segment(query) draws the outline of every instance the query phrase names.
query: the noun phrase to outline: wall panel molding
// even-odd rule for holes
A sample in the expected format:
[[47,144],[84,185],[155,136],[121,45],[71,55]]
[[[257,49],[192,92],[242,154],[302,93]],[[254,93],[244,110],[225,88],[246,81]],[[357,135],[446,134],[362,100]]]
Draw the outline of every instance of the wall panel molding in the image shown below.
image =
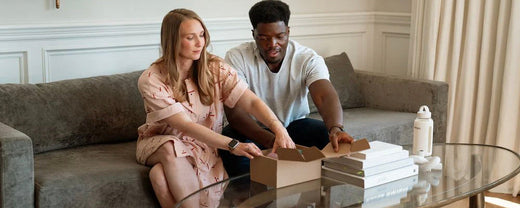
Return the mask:
[[88,25],[90,24],[73,24],[65,25],[67,24],[55,25],[35,25],[13,26],[0,26],[0,41],[38,40],[52,39],[75,38],[97,37],[116,36],[138,35],[143,34],[158,34],[160,30],[160,23],[151,22],[149,23],[138,23],[116,24]]
[[398,25],[403,26],[410,27],[411,21],[411,14],[409,13],[395,13],[381,12],[377,12],[375,13],[374,14],[374,22],[378,24],[393,25]]
[[[93,65],[97,63],[100,65],[104,62],[110,61],[111,59],[122,58],[126,59],[126,63],[121,63],[122,66],[133,61],[133,58],[143,58],[141,57],[132,57],[132,53],[138,55],[139,51],[143,51],[155,54],[156,58],[159,54],[159,44],[145,44],[143,45],[125,45],[102,47],[92,47],[70,48],[46,48],[42,49],[43,58],[42,77],[43,82],[50,82],[62,79],[54,79],[54,73],[63,72],[70,69],[62,67],[78,64],[79,65]],[[114,73],[121,73],[126,71],[108,70],[101,71],[94,69],[91,70],[87,69],[83,71],[79,70],[72,71],[72,75],[64,76],[67,77],[75,77],[74,74],[78,76],[93,76],[104,75]],[[89,63],[85,61],[91,60],[95,56],[98,60]],[[148,65],[155,59],[152,59],[146,64]],[[57,61],[65,62],[60,65]],[[72,58],[72,63],[67,60]],[[142,70],[147,66],[142,66]],[[78,66],[78,68],[82,68],[82,66]]]
[[27,72],[27,51],[11,51],[9,52],[0,52],[0,82],[19,83],[28,83]]
[[408,44],[410,37],[409,33],[383,32],[382,33],[382,37],[381,46],[382,46],[381,68],[383,73],[392,74],[396,74],[406,76],[407,68],[404,66],[407,66],[408,48]]
[[[60,63],[88,60],[87,56],[106,58],[114,55],[115,60],[124,53],[130,53],[136,49],[141,57],[159,56],[157,50],[148,47],[159,47],[160,22],[141,22],[139,23],[117,23],[94,25],[86,23],[78,24],[44,25],[0,26],[0,49],[7,51],[24,52],[23,61],[23,77],[20,82],[36,83],[40,82],[57,81],[52,77],[60,77],[53,74],[62,71],[52,68],[58,66],[52,59],[62,56],[67,56],[68,60],[60,59]],[[384,71],[386,54],[381,54],[380,48],[384,45],[383,33],[393,32],[409,35],[410,13],[358,12],[352,13],[327,13],[296,15],[290,16],[291,38],[311,47],[323,56],[333,55],[337,52],[346,51],[356,69],[372,71]],[[252,41],[251,26],[248,17],[237,17],[235,18],[207,18],[205,22],[211,36],[211,43],[210,51],[223,57],[228,49],[246,41]],[[108,58],[104,62],[112,67],[119,68],[111,71],[129,70],[130,65],[120,66],[116,63],[110,64]],[[148,57],[139,61],[148,61]],[[394,44],[389,47],[400,47]],[[98,72],[104,69],[93,69]],[[5,67],[0,64],[0,70]],[[143,63],[139,66],[150,65]],[[146,50],[140,50],[143,46]]]
[[[160,30],[160,22],[145,22],[141,23],[117,23],[90,25],[86,23],[79,24],[39,25],[9,26],[0,26],[0,41],[24,40],[47,39],[75,38],[94,37],[119,36],[150,34],[159,34]],[[383,24],[391,24],[410,25],[410,13],[362,12],[356,13],[338,13],[318,14],[296,15],[291,16],[289,25],[293,27],[325,27],[331,30],[338,29],[331,26],[358,24],[370,24],[374,23]],[[209,30],[212,34],[212,38],[219,41],[230,40],[237,36],[235,32],[239,34],[245,33],[250,36],[251,25],[248,18],[211,18],[205,19],[205,23]],[[226,33],[228,36],[220,35],[213,35],[213,33]],[[343,28],[345,31],[349,28]]]

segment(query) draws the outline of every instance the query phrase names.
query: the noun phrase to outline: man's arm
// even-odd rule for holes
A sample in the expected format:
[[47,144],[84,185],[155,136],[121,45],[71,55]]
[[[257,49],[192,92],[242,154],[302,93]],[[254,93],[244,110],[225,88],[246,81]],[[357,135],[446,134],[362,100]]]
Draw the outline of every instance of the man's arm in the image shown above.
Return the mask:
[[224,106],[225,114],[226,112],[226,117],[231,127],[236,131],[250,139],[266,148],[270,148],[273,146],[275,135],[271,132],[259,126],[257,122],[250,117],[248,113],[238,107],[232,108],[233,109]]
[[[230,125],[236,131],[257,143],[267,148],[272,148],[275,139],[275,135],[271,132],[259,126],[257,122],[250,117],[248,113],[238,107],[232,109],[224,106],[226,117]],[[246,62],[241,54],[240,50],[237,48],[233,48],[226,53],[225,60],[232,68],[236,69],[238,77],[247,83],[246,77],[244,73],[241,69],[246,69]]]
[[335,150],[337,151],[338,142],[352,142],[353,138],[345,132],[342,132],[343,122],[343,113],[342,109],[337,93],[332,85],[329,80],[323,79],[315,81],[309,86],[309,90],[312,98],[329,132],[329,138]]

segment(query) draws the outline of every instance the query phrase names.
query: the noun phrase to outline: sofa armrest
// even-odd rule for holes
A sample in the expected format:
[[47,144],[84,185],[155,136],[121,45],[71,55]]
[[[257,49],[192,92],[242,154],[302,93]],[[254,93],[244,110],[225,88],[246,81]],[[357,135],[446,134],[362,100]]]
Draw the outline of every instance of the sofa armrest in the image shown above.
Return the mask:
[[448,84],[445,82],[425,80],[415,79],[398,76],[379,73],[360,71],[355,71],[358,78],[362,94],[365,100],[365,106],[368,107],[379,109],[416,113],[421,105],[427,105],[432,113],[432,118],[434,122],[434,142],[440,142],[444,143],[446,140],[447,116],[448,98]]
[[34,207],[34,162],[32,141],[27,135],[0,122],[0,194],[0,207]]

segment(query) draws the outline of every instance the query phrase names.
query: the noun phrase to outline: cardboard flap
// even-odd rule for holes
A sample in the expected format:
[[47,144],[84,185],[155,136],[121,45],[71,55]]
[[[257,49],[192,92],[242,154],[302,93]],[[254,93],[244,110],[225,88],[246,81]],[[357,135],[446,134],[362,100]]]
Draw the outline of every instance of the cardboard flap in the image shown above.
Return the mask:
[[368,140],[366,138],[362,138],[364,139],[357,140],[352,143],[353,144],[344,143],[340,143],[339,146],[339,151],[335,152],[330,142],[322,149],[322,153],[328,158],[333,157],[338,157],[349,154],[352,152],[355,152],[367,149],[371,148],[370,147]]
[[325,156],[317,147],[313,146],[312,147],[303,149],[303,153],[305,161],[310,161],[318,159],[324,158]]
[[352,152],[356,152],[368,149],[370,149],[370,145],[367,139],[366,138],[362,138],[362,139],[356,141],[351,144],[350,150],[351,154]]
[[300,149],[281,148],[280,148],[278,148],[277,151],[278,159],[281,160],[301,161],[305,161],[305,159],[302,153],[302,150]]

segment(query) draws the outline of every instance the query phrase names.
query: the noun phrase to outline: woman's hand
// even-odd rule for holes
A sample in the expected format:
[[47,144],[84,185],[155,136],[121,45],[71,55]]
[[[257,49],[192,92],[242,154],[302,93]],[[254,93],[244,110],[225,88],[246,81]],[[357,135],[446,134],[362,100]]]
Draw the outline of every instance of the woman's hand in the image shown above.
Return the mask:
[[244,156],[250,159],[253,159],[255,155],[256,156],[261,156],[262,154],[261,150],[253,143],[244,143],[240,142],[236,148],[232,150],[231,151],[232,154],[239,156]]

